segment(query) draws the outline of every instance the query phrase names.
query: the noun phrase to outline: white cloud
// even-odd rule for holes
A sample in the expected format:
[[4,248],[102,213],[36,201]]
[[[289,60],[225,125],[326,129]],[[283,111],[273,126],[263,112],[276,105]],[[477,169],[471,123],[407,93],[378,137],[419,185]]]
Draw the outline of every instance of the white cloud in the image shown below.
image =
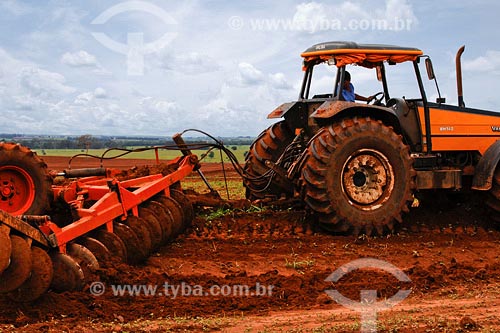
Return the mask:
[[94,94],[95,98],[105,98],[107,97],[107,93],[105,89],[101,87],[98,87],[94,90]]
[[193,112],[186,115],[192,119],[197,119],[203,123],[203,128],[212,133],[224,133],[224,135],[248,135],[257,134],[269,125],[270,121],[266,119],[267,114],[279,105],[294,99],[296,95],[296,82],[290,81],[284,73],[266,73],[247,62],[242,62],[232,68],[232,78],[228,80],[221,86],[219,91],[200,107]]
[[74,67],[97,67],[98,63],[95,56],[83,50],[81,50],[76,52],[72,53],[67,52],[62,55],[61,59],[61,63]]
[[74,104],[79,105],[86,105],[93,101],[94,101],[94,94],[91,92],[84,92],[86,93],[79,94],[76,98],[74,102]]
[[287,80],[284,73],[277,73],[275,74],[269,74],[269,82],[271,86],[277,89],[292,89],[293,85]]
[[83,50],[78,51],[73,53],[67,52],[62,55],[60,59],[61,63],[74,68],[91,69],[92,73],[102,76],[109,76],[113,74],[106,69],[100,64],[95,56]]
[[393,18],[408,20],[412,20],[416,24],[418,21],[413,11],[412,7],[407,0],[386,0],[386,6],[385,11],[383,15],[386,19],[395,19]]
[[186,74],[194,74],[209,73],[217,71],[221,69],[221,66],[213,58],[206,54],[202,54],[197,52],[187,52],[181,55],[175,55],[171,53],[171,50],[160,50],[157,54],[159,65],[160,68]]
[[308,32],[312,33],[317,29],[315,28],[321,26],[322,22],[326,22],[327,19],[326,12],[324,5],[319,3],[313,2],[303,3],[296,6],[296,11],[293,17],[293,24],[296,29],[310,31]]
[[484,56],[480,56],[472,60],[468,60],[463,62],[463,66],[464,70],[468,71],[481,72],[496,72],[500,71],[500,51],[488,50]]
[[260,70],[256,69],[253,65],[245,62],[243,62],[238,64],[238,70],[237,83],[238,83],[244,86],[255,85],[263,82],[265,78],[264,74]]
[[86,92],[79,94],[76,98],[74,102],[74,104],[79,105],[88,105],[96,101],[96,99],[106,99],[107,97],[107,93],[105,89],[101,87],[97,87],[93,92]]
[[339,34],[345,35],[349,33],[375,31],[379,29],[386,31],[398,31],[408,28],[413,28],[418,25],[418,20],[413,11],[411,4],[406,0],[385,0],[385,6],[381,7],[378,2],[365,2],[363,3],[348,1],[333,4],[312,2],[302,3],[296,6],[296,10],[292,20],[294,30],[300,33],[307,33],[311,34],[321,32],[331,34],[332,30]]
[[[329,40],[350,40],[365,43],[412,44],[430,51],[436,67],[447,73],[453,71],[453,63],[443,59],[448,47],[464,41],[475,46],[482,56],[464,62],[464,86],[468,103],[473,104],[472,98],[485,99],[476,87],[495,86],[497,76],[481,74],[500,72],[500,51],[485,52],[499,26],[494,16],[497,3],[484,6],[448,1],[444,2],[397,0],[342,0],[338,1],[304,0],[259,3],[218,3],[195,1],[165,4],[158,0],[157,4],[175,16],[178,25],[166,25],[148,13],[124,14],[101,26],[92,26],[88,23],[109,6],[103,2],[57,0],[46,2],[0,0],[0,15],[8,24],[9,28],[0,49],[0,107],[3,114],[0,125],[6,131],[57,134],[142,134],[165,135],[191,127],[203,129],[216,135],[256,135],[272,121],[265,116],[281,103],[296,100],[302,76],[300,52],[313,44]],[[118,42],[126,42],[127,32],[144,32],[144,43],[150,43],[168,31],[178,33],[178,37],[158,53],[144,56],[146,71],[143,77],[129,77],[126,72],[127,56],[107,50],[91,36],[93,31],[105,33]],[[398,33],[357,29],[310,29],[326,21],[339,20],[343,28],[351,20],[410,20],[414,28],[419,14],[427,23],[415,29]],[[263,18],[283,19],[303,30],[280,27],[258,30],[251,28],[250,20]],[[373,70],[369,77],[352,69],[353,81],[358,91],[365,96],[373,91],[369,83],[374,81]],[[331,91],[335,73],[324,73],[313,83],[322,93]],[[241,30],[231,29],[227,23],[231,16],[241,16],[245,24]],[[440,83],[444,95],[447,89],[454,94],[454,81],[441,75]],[[481,21],[482,25],[466,26],[460,23],[465,20]],[[407,84],[397,84],[398,92],[407,95]],[[490,105],[498,105],[497,96],[493,94]],[[180,7],[188,8],[182,15],[178,15]]]
[[19,74],[19,81],[24,90],[33,95],[38,96],[36,95],[50,96],[63,94],[70,94],[76,91],[75,88],[65,85],[66,78],[60,74],[33,67],[23,67]]
[[2,0],[2,2],[0,2],[0,8],[2,11],[6,11],[17,16],[27,14],[32,11],[32,8],[25,4],[15,0]]
[[139,105],[143,107],[143,110],[148,111],[159,112],[163,114],[167,114],[170,112],[178,110],[178,107],[176,103],[165,100],[163,100],[148,96],[149,97],[145,97],[140,100]]

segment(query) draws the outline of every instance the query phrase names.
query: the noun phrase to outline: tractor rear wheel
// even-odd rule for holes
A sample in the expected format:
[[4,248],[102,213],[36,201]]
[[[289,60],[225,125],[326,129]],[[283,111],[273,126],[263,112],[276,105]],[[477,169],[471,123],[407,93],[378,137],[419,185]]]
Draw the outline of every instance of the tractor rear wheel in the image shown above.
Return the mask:
[[46,164],[33,152],[27,148],[18,144],[12,143],[0,143],[0,209],[4,210],[12,215],[43,215],[49,207],[52,195],[51,187],[52,185],[52,179],[48,173]]
[[403,143],[401,136],[395,133],[392,128],[385,126],[382,122],[366,118],[352,118],[322,128],[313,139],[309,142],[301,176],[301,193],[304,200],[313,211],[318,214],[320,223],[331,231],[372,234],[374,229],[380,234],[393,229],[394,221],[402,222],[401,213],[409,211],[408,205],[412,198],[412,192],[415,187],[414,179],[416,174],[413,168],[408,146]]
[[266,159],[275,163],[295,137],[284,120],[274,124],[262,132],[252,144],[246,157],[244,170],[248,178],[244,180],[244,185],[246,189],[246,197],[251,200],[263,198],[267,195],[275,195],[280,196],[286,190],[275,181],[265,175],[271,170],[265,164]]
[[494,173],[493,182],[491,189],[489,191],[486,201],[487,206],[490,208],[490,214],[493,221],[500,225],[500,166],[497,167]]

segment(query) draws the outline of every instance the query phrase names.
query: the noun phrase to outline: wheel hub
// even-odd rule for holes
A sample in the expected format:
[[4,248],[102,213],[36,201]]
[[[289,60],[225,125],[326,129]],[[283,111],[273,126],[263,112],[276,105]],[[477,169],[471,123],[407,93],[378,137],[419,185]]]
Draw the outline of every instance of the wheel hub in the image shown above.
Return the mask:
[[14,189],[13,185],[8,183],[9,182],[5,182],[5,183],[1,185],[1,193],[2,199],[6,199],[5,200],[13,196]]
[[32,204],[35,198],[35,185],[33,180],[29,174],[22,168],[15,166],[4,166],[0,168],[0,209],[8,212],[13,215],[17,215],[22,214],[27,211]]
[[[393,186],[393,170],[386,156],[378,151],[368,149],[364,149],[356,152],[350,156],[344,165],[342,177],[342,190],[353,203],[363,206],[367,209],[375,209],[386,200],[388,199]],[[365,206],[372,205],[369,207]]]

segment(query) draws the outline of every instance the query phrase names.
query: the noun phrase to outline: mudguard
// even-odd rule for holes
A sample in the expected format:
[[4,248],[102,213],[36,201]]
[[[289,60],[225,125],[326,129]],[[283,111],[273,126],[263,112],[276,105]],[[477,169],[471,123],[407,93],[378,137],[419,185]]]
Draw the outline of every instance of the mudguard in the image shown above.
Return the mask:
[[284,103],[271,112],[267,117],[268,119],[283,118],[286,113],[295,108],[299,107],[300,102],[295,101],[295,102]]
[[380,110],[386,113],[389,113],[397,119],[396,113],[391,109],[386,107],[372,105],[370,104],[355,103],[336,100],[332,101],[327,101],[320,105],[315,112],[311,114],[310,118],[319,118],[325,119],[330,118],[344,111],[349,109],[354,108],[361,110],[365,109],[367,111],[372,110],[376,111]]
[[500,159],[500,140],[498,140],[488,148],[481,158],[479,162],[476,166],[472,184],[472,189],[477,190],[485,191],[491,189],[492,186],[494,173]]

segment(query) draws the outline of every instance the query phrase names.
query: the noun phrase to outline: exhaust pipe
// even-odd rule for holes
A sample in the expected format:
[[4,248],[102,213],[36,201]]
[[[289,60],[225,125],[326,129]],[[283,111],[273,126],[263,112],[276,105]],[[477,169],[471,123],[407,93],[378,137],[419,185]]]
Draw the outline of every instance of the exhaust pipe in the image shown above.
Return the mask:
[[465,107],[463,96],[462,74],[461,63],[461,57],[463,53],[465,50],[465,45],[461,46],[457,53],[456,58],[456,67],[457,87],[458,103],[459,107]]

